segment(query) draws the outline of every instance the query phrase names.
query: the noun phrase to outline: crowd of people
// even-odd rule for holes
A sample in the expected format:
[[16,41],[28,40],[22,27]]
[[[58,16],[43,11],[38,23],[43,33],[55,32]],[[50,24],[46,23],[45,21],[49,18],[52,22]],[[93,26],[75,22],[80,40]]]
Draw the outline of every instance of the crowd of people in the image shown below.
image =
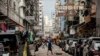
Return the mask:
[[42,39],[37,41],[33,41],[35,42],[33,43],[35,48],[34,47],[36,53],[39,49],[39,47],[43,46],[41,47],[45,48],[45,45],[48,49],[47,52],[47,56],[49,51],[50,51],[53,56],[52,47],[53,42],[51,37],[49,36],[48,35],[47,39]]
[[[65,42],[66,41],[62,41],[59,43],[59,47],[61,47],[64,52],[65,50],[65,52],[70,54],[74,56],[94,56],[94,53],[90,50],[93,48],[92,44],[93,46],[93,41],[92,40],[88,40],[84,41],[81,39],[79,39],[74,45],[72,40],[72,42],[69,42],[69,40]],[[100,47],[98,47],[99,54],[100,56]]]
[[[44,49],[46,45],[47,49],[47,56],[49,51],[52,53],[50,54],[53,54],[52,47],[53,49],[53,44],[57,45],[63,50],[61,51],[65,51],[65,52],[71,54],[73,56],[93,56],[93,53],[91,51],[91,46],[93,42],[92,40],[88,40],[84,39],[86,40],[82,39],[78,39],[74,44],[73,46],[73,40],[72,42],[68,40],[59,40],[58,42],[58,39],[56,43],[55,39],[54,41],[51,36],[48,36],[47,39],[42,39],[38,41],[36,41],[33,43],[35,48],[34,47],[35,51],[36,52],[40,49],[38,48],[42,46]],[[99,50],[97,51],[100,51],[100,47]],[[68,50],[66,50],[66,49],[67,49]]]

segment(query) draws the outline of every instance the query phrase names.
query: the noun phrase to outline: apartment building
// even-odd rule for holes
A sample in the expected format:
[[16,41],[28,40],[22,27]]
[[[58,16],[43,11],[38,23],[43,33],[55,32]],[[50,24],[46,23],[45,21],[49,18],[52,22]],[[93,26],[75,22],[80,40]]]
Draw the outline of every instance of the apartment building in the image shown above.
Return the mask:
[[100,0],[98,0],[96,1],[97,5],[97,9],[95,10],[97,10],[96,17],[96,34],[98,35],[95,35],[100,37],[100,5],[99,7],[100,3]]
[[22,32],[23,33],[27,31],[29,32],[30,38],[29,36],[29,41],[33,41],[33,33],[37,34],[35,32],[35,30],[38,30],[33,28],[36,26],[38,26],[39,22],[39,1],[37,0],[0,0],[0,33],[1,31],[12,30],[18,30]]
[[43,31],[43,0],[39,0],[39,21],[40,31]]
[[[82,28],[86,27],[82,25],[85,25],[91,21],[93,20],[88,18],[88,19],[83,18],[85,17],[83,16],[85,11],[88,10],[89,14],[95,14],[96,10],[96,5],[94,1],[95,0],[65,0],[63,1],[64,3],[63,2],[62,4],[62,0],[57,0],[56,6],[56,10],[57,12],[56,13],[57,17],[60,17],[56,19],[58,19],[63,16],[64,16],[66,20],[65,29],[66,31],[67,29],[67,33],[70,35],[77,35],[78,34],[76,30],[79,30],[81,24],[82,27],[80,28]],[[88,31],[86,30],[84,29],[84,31]],[[86,34],[84,35],[88,35],[90,34]],[[95,24],[95,22],[93,23]],[[94,26],[95,29],[95,25]],[[90,26],[89,28],[91,28]]]
[[0,0],[0,15],[1,13],[0,17],[3,19],[0,19],[1,23],[4,22],[6,23],[8,27],[6,28],[11,29],[16,29],[17,28],[21,31],[25,30],[24,29],[23,21],[25,18],[24,10],[25,6],[25,4],[23,0]]

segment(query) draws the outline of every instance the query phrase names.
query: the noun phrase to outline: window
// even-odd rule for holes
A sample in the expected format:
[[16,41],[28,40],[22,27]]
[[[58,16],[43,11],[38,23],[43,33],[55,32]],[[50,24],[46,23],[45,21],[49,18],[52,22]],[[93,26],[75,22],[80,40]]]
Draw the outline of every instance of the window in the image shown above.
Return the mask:
[[40,19],[42,19],[41,17]]
[[68,21],[73,21],[73,19],[74,21],[73,16],[69,16],[68,19]]
[[9,1],[9,5],[11,8],[12,4],[12,0]]
[[73,12],[74,11],[69,11],[69,15],[70,13],[72,16]]
[[42,12],[42,10],[39,11]]
[[75,1],[73,0],[69,0],[69,3],[73,3]]
[[14,1],[13,5],[13,9],[16,10],[16,5]]

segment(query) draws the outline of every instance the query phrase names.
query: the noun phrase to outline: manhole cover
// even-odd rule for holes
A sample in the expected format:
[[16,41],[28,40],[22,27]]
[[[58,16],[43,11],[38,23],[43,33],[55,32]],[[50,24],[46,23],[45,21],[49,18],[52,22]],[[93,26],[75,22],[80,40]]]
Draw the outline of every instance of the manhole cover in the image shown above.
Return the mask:
[[56,55],[62,55],[62,53],[56,53]]

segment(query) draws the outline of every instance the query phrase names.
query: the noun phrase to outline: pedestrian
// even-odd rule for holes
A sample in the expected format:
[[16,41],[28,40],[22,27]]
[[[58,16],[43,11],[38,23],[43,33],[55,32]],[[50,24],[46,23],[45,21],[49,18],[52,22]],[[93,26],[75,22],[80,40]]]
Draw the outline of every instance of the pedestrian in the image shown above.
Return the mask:
[[75,43],[75,47],[73,56],[77,56],[77,43]]
[[47,45],[46,41],[44,40],[43,39],[42,46],[44,49]]
[[35,51],[38,51],[38,44],[36,44],[35,49]]
[[81,45],[80,48],[80,56],[83,56],[83,45]]
[[85,44],[83,50],[83,56],[87,56],[88,54],[88,49],[89,45],[87,44]]
[[67,43],[65,47],[65,52],[68,53],[69,45]]
[[23,40],[22,44],[26,44],[24,43],[26,42],[29,35],[29,33],[26,29],[26,31],[24,31],[22,37],[22,42]]
[[77,42],[76,49],[76,56],[80,56],[80,49],[79,48],[80,46]]
[[39,46],[39,44],[36,40],[34,45],[35,47],[35,51],[36,53],[39,49],[38,50]]
[[[98,50],[100,52],[100,47],[99,45]],[[99,56],[100,56],[100,54],[99,52]]]
[[48,46],[47,44],[48,48],[47,54],[48,56],[48,52],[51,51],[51,54],[53,54],[52,50],[52,46],[51,37],[49,35],[48,42]]
[[79,50],[79,56],[83,56],[83,43],[82,39],[79,39],[78,46],[79,44],[78,50],[79,48],[78,52]]
[[64,40],[61,41],[61,46],[63,52],[65,50],[65,46],[66,44]]
[[36,52],[40,49],[37,48],[39,48],[38,43],[36,40],[34,43],[34,56],[36,56]]

